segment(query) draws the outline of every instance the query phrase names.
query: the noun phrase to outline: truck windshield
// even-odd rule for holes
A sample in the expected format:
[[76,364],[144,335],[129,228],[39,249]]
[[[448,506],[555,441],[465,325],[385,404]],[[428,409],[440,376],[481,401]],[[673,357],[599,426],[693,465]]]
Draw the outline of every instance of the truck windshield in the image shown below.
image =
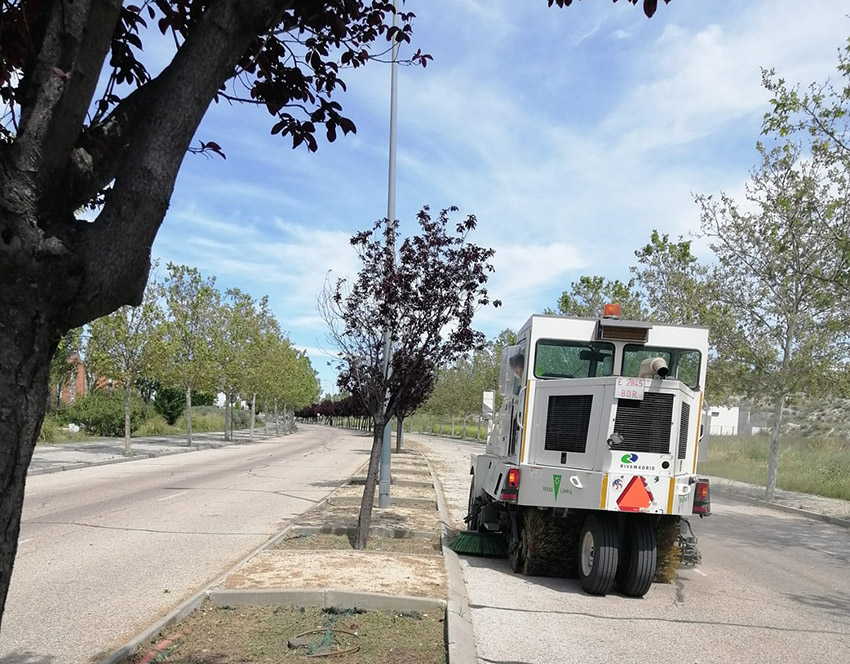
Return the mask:
[[581,378],[611,376],[613,371],[614,344],[599,342],[582,342],[547,339],[538,340],[536,345],[534,373],[537,378]]
[[679,380],[692,389],[696,388],[699,384],[699,377],[701,358],[701,354],[698,350],[668,348],[664,347],[650,347],[633,344],[629,344],[624,347],[623,364],[621,375],[625,377],[638,377],[642,361],[661,357],[665,362],[669,371],[668,378]]

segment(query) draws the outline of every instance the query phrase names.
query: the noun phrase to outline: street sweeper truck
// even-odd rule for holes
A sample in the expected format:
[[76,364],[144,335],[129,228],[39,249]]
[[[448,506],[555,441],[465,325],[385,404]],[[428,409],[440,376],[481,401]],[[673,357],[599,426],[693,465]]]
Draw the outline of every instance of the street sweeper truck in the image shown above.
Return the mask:
[[644,596],[659,571],[660,551],[667,554],[679,540],[693,553],[682,519],[710,514],[709,482],[696,475],[698,451],[703,436],[702,405],[708,350],[707,328],[623,320],[618,305],[607,305],[601,318],[575,318],[534,314],[519,331],[516,344],[503,350],[500,386],[503,401],[487,441],[485,453],[473,456],[467,523],[470,532],[504,533],[512,570],[535,575],[566,566],[576,573],[585,592],[604,595],[614,587],[627,596]]

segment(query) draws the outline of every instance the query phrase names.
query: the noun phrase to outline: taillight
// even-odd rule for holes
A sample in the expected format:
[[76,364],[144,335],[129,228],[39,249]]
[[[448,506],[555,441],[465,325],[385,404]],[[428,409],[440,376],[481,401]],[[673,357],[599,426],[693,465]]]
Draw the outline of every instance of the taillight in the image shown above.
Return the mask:
[[501,499],[508,501],[516,501],[517,497],[520,477],[519,474],[519,468],[509,468],[506,480],[501,493]]
[[710,498],[709,479],[697,479],[694,494],[693,513],[698,514],[702,517],[710,514]]

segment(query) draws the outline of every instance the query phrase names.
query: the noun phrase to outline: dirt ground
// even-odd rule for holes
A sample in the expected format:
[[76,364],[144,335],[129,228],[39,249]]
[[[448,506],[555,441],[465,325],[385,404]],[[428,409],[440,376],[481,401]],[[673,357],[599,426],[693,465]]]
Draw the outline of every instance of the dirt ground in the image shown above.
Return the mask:
[[130,661],[134,664],[153,662],[167,662],[171,664],[281,664],[309,661],[313,658],[347,664],[444,664],[446,660],[444,640],[444,617],[441,612],[429,613],[407,612],[335,612],[312,608],[250,607],[222,608],[206,603],[202,607],[155,642],[140,649]]
[[444,598],[446,594],[445,575],[442,555],[418,555],[340,550],[310,551],[278,550],[261,551],[238,570],[229,576],[220,587],[227,589],[334,589],[436,598]]

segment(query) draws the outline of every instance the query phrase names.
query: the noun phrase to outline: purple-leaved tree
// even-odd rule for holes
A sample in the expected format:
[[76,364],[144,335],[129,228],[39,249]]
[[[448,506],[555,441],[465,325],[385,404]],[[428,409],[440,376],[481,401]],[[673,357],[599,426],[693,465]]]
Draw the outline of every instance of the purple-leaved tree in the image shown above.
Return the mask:
[[[468,235],[476,227],[476,218],[470,214],[452,229],[449,214],[457,209],[443,210],[434,218],[426,206],[418,215],[420,234],[402,240],[396,257],[394,247],[399,222],[378,221],[371,230],[358,233],[350,240],[363,267],[353,281],[342,279],[326,286],[318,306],[329,327],[329,338],[339,351],[340,365],[339,386],[360,399],[374,420],[373,441],[355,539],[355,548],[363,549],[367,541],[385,426],[401,408],[408,410],[415,407],[413,400],[424,401],[432,384],[434,368],[484,344],[484,335],[472,328],[474,312],[489,303],[499,307],[499,300],[491,301],[486,286],[492,267],[488,262],[494,251],[468,242]],[[384,330],[389,330],[392,349],[390,370],[386,377],[383,370]]]

